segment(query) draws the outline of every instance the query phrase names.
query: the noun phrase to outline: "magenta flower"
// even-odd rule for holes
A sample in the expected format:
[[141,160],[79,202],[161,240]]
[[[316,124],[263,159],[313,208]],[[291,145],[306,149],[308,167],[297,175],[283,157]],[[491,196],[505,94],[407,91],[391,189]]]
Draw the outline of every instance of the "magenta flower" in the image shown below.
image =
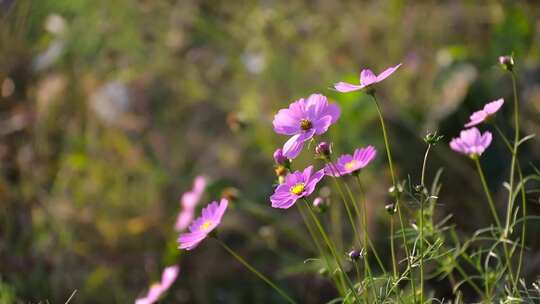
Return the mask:
[[362,70],[360,76],[360,84],[356,85],[344,82],[339,82],[334,85],[334,87],[337,91],[345,93],[348,92],[360,90],[380,82],[387,78],[397,70],[402,64],[401,63],[393,67],[388,68],[378,75],[375,75],[371,70],[367,69]]
[[327,164],[324,169],[326,175],[333,176],[337,177],[358,172],[361,169],[368,165],[375,157],[377,152],[375,148],[371,145],[363,148],[356,149],[353,155],[345,154],[339,157],[335,164]]
[[180,269],[178,266],[170,266],[165,268],[162,274],[161,281],[152,285],[149,290],[145,297],[136,299],[135,304],[151,304],[157,302],[160,297],[163,293],[169,289],[176,279],[179,273]]
[[193,219],[195,211],[195,208],[201,197],[205,189],[207,182],[205,176],[197,176],[194,181],[193,189],[183,194],[181,198],[181,210],[177,217],[175,226],[175,230],[179,232],[187,228]]
[[214,201],[202,209],[202,216],[193,221],[189,228],[190,232],[181,234],[178,240],[180,249],[192,250],[198,246],[201,241],[202,241],[219,225],[228,205],[228,200],[223,198],[220,202]]
[[483,134],[476,128],[472,128],[470,129],[462,130],[459,137],[453,138],[450,144],[451,149],[455,151],[460,153],[465,154],[471,157],[476,157],[481,155],[490,144],[492,140],[492,135],[488,130]]
[[470,117],[470,122],[464,125],[467,128],[477,125],[487,120],[492,116],[501,108],[504,103],[504,99],[501,98],[494,101],[488,103],[480,110],[473,113]]
[[314,191],[317,184],[324,176],[324,170],[320,170],[314,173],[313,172],[313,166],[309,166],[302,171],[304,172],[296,171],[287,175],[283,184],[279,185],[275,190],[274,194],[270,198],[272,208],[289,209],[298,199],[309,196]]
[[319,94],[312,94],[306,99],[303,98],[291,103],[287,109],[281,109],[275,116],[273,121],[274,131],[280,134],[293,136],[284,144],[283,151],[283,155],[290,159],[296,158],[301,151],[305,142],[310,140],[315,135],[320,135],[326,132],[331,124],[335,123],[338,119],[340,115],[340,108],[335,104],[329,104],[326,96]]

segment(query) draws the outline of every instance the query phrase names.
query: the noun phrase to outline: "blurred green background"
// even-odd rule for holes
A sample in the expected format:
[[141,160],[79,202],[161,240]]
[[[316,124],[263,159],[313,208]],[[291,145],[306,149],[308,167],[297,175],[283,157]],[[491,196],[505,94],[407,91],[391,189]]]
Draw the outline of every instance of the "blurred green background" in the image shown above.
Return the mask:
[[[365,172],[372,230],[383,253],[387,248],[385,203],[389,179],[385,164],[382,139],[374,105],[362,93],[338,94],[329,87],[339,80],[355,82],[362,67],[369,67],[377,72],[403,61],[403,67],[377,89],[389,126],[401,178],[418,179],[424,146],[421,139],[427,131],[439,130],[448,139],[457,135],[471,112],[499,96],[511,101],[511,82],[497,65],[497,55],[515,53],[521,100],[523,134],[540,133],[540,4],[535,1],[340,1],[326,0],[310,1],[80,0],[0,1],[0,303],[62,303],[77,289],[73,303],[128,303],[144,293],[165,266],[179,262],[182,273],[162,303],[279,303],[280,299],[210,240],[189,254],[178,252],[173,227],[182,193],[190,189],[194,175],[205,174],[212,181],[201,205],[222,195],[224,190],[238,196],[220,228],[227,242],[304,303],[323,303],[336,295],[331,285],[303,260],[315,254],[296,210],[272,210],[268,199],[275,181],[271,153],[287,139],[272,132],[273,114],[293,100],[321,92],[340,105],[344,114],[328,135],[339,152],[349,152],[360,145],[373,144],[381,151],[375,164]],[[471,162],[449,150],[446,143],[435,148],[428,170],[429,181],[439,167],[445,167],[439,211],[441,217],[453,212],[453,224],[465,234],[490,224],[480,185]],[[506,194],[501,185],[508,174],[509,156],[501,140],[496,140],[483,159],[498,202],[503,208]],[[540,225],[532,223],[525,263],[526,278],[533,279],[540,271]],[[540,167],[540,145],[537,139],[523,147],[522,166],[529,173],[533,164]],[[496,120],[510,135],[510,107],[506,106]],[[428,284],[443,296],[448,293],[447,283],[433,279]],[[312,156],[305,152],[294,164],[298,169],[312,162]],[[530,212],[539,213],[537,192],[530,195]]]

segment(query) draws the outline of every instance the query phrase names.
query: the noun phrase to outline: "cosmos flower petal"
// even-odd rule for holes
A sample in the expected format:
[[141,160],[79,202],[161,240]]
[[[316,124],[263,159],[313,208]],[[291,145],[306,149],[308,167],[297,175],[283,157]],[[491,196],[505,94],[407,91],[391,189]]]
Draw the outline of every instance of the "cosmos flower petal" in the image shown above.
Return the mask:
[[297,118],[295,118],[294,112],[289,109],[280,109],[274,117],[273,124],[275,132],[279,134],[288,135],[294,135],[300,131],[300,127]]
[[503,105],[504,104],[504,100],[505,99],[501,98],[494,101],[490,102],[485,105],[483,109],[486,114],[491,115],[495,114]]
[[477,111],[470,115],[470,121],[464,125],[466,126],[464,127],[471,127],[479,124],[484,122],[494,115],[498,112],[504,103],[504,99],[501,98],[494,101],[487,103],[481,110]]
[[293,136],[284,144],[283,151],[283,155],[289,159],[293,159],[297,157],[302,150],[305,142],[313,137],[314,132],[316,130],[312,129],[307,132],[297,134]]
[[393,67],[391,67],[385,70],[376,77],[378,79],[375,81],[379,82],[383,81],[385,79],[395,72],[402,64],[403,63],[399,63],[399,64]]
[[336,104],[328,104],[326,111],[324,111],[323,115],[328,115],[332,117],[331,123],[334,124],[339,118],[341,114],[341,111],[338,105]]
[[307,182],[305,187],[304,196],[308,196],[312,194],[315,189],[316,185],[320,182],[320,180],[324,177],[325,173],[324,169],[321,169],[313,174]]
[[377,76],[369,69],[365,69],[361,71],[360,78],[360,84],[364,86],[368,86],[372,84],[377,82]]
[[194,185],[192,190],[187,192],[182,195],[180,204],[181,206],[181,210],[179,213],[174,227],[176,231],[181,231],[187,228],[194,216],[195,208],[202,196],[206,187],[207,182],[205,176],[197,176],[194,181]]
[[339,82],[334,85],[334,88],[338,91],[344,93],[359,90],[380,82],[387,78],[397,70],[402,64],[401,63],[393,67],[387,69],[377,76],[371,70],[367,69],[362,70],[360,74],[360,85],[356,85],[345,82]]
[[453,138],[450,143],[450,148],[455,151],[470,156],[470,157],[479,156],[484,152],[491,143],[492,139],[492,135],[488,130],[483,134],[476,128],[471,128],[460,132],[460,137]]
[[320,135],[325,133],[328,129],[332,123],[332,116],[328,115],[326,115],[317,120],[313,122],[313,130],[315,130],[315,134]]
[[338,91],[344,93],[360,90],[366,86],[362,85],[356,85],[345,82],[339,82],[335,84],[334,83],[334,88]]

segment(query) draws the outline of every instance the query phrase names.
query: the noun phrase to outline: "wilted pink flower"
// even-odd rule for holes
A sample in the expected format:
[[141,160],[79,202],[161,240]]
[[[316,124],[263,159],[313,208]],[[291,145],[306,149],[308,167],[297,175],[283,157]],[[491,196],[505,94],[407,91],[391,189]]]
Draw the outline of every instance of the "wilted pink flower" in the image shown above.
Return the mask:
[[196,205],[197,205],[203,193],[207,183],[206,178],[202,176],[197,176],[194,181],[194,185],[192,190],[187,192],[182,195],[181,200],[181,211],[179,212],[175,226],[175,231],[181,231],[188,227],[188,226],[193,219]]
[[501,98],[494,101],[488,103],[480,110],[473,113],[470,117],[470,122],[469,122],[464,126],[468,128],[479,124],[487,120],[492,116],[501,108],[504,103],[504,99]]
[[296,171],[287,175],[283,184],[279,185],[276,189],[274,193],[270,198],[272,208],[289,209],[298,199],[309,196],[314,191],[317,184],[324,176],[324,170],[320,170],[314,173],[313,172],[313,166],[308,166],[303,172],[299,171]]
[[328,103],[327,97],[320,94],[312,94],[306,99],[300,99],[294,102],[286,109],[281,109],[275,116],[273,122],[274,129],[277,133],[292,136],[284,145],[283,150],[283,155],[290,159],[296,158],[301,151],[305,142],[311,139],[315,135],[320,135],[326,132],[331,124],[335,123],[340,115],[340,108],[335,104]]
[[206,207],[202,209],[202,215],[191,224],[189,228],[190,232],[181,234],[178,240],[180,249],[192,250],[197,247],[200,242],[202,241],[219,225],[228,205],[228,200],[223,198],[219,203],[215,201],[211,203]]
[[337,91],[345,93],[348,92],[360,90],[382,81],[388,77],[396,71],[401,65],[401,63],[393,67],[388,68],[378,75],[375,75],[371,70],[367,69],[362,70],[360,76],[360,84],[356,85],[344,82],[339,82],[334,85],[334,87]]
[[476,128],[472,128],[461,131],[459,138],[453,138],[450,144],[451,149],[455,151],[460,153],[465,154],[471,157],[476,157],[481,155],[490,144],[492,140],[492,135],[488,130],[483,134]]
[[152,285],[149,290],[146,296],[143,298],[136,299],[135,304],[151,304],[156,302],[165,291],[167,291],[174,282],[179,274],[180,268],[177,266],[170,266],[165,268],[162,274],[161,281]]
[[368,147],[356,149],[353,155],[347,154],[340,156],[335,164],[327,164],[325,167],[325,174],[332,176],[340,176],[354,173],[358,171],[366,166],[375,158],[376,154],[376,149],[372,146],[366,146]]

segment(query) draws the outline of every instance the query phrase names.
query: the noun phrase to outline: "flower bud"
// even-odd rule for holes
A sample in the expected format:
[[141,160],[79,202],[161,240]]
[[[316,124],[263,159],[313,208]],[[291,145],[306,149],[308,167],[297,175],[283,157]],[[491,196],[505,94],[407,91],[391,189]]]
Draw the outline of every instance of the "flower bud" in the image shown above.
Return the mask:
[[396,204],[394,203],[390,203],[385,206],[385,208],[388,214],[391,215],[395,214],[396,210]]
[[510,56],[507,55],[503,56],[499,56],[498,60],[502,68],[509,71],[512,71],[514,66],[514,61],[513,56]]
[[226,198],[229,202],[233,202],[237,200],[239,195],[239,190],[233,187],[228,187],[224,189],[223,190],[221,196],[222,198]]
[[397,186],[392,186],[388,189],[388,193],[393,197],[398,197],[403,191],[403,186],[400,184],[395,185]]
[[319,210],[321,212],[327,211],[326,210],[329,204],[328,199],[329,198],[316,197],[313,201],[313,206]]
[[274,159],[276,164],[280,165],[284,165],[289,161],[288,158],[283,155],[283,152],[281,148],[279,148],[274,152],[273,157]]
[[353,261],[358,261],[362,256],[362,252],[358,250],[354,249],[348,253],[349,258]]
[[321,157],[325,158],[331,155],[332,152],[331,145],[330,143],[323,141],[324,142],[320,142],[315,149],[315,151],[316,155]]
[[281,177],[286,175],[288,171],[288,170],[285,166],[281,165],[279,165],[275,168],[275,172],[276,176]]

